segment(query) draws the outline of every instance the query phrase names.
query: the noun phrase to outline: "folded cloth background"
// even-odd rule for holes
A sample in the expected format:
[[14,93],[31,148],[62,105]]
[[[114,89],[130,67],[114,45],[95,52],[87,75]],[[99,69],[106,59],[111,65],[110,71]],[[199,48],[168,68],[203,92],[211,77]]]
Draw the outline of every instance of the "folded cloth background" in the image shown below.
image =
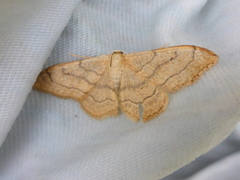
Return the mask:
[[233,180],[238,180],[240,177],[239,171],[240,167],[240,156],[239,152],[237,153],[225,158],[222,160],[216,163],[215,163],[202,171],[201,171],[195,175],[189,178],[188,180],[209,180],[213,179],[226,180],[230,179]]
[[[173,0],[128,0],[118,1],[104,0],[100,1],[94,0],[70,0],[66,1],[60,0],[1,0],[0,5],[0,116],[0,179],[110,179],[153,180],[162,178],[182,167],[221,142],[231,133],[238,123],[240,115],[240,70],[240,39],[239,8],[240,2],[236,0],[229,1],[213,0],[209,1]],[[134,123],[122,115],[97,122],[84,113],[77,102],[70,100],[63,100],[50,95],[30,90],[37,76],[42,69],[54,64],[78,60],[78,58],[69,56],[69,53],[85,56],[94,56],[102,54],[108,54],[115,50],[122,50],[126,53],[149,50],[158,48],[166,44],[175,45],[198,45],[209,49],[220,55],[219,63],[204,75],[198,83],[170,96],[170,103],[165,113],[148,123]]]
[[202,155],[196,159],[192,162],[181,168],[175,172],[160,180],[208,180],[212,179],[225,180],[236,180],[240,179],[239,166],[240,168],[239,157],[240,143],[239,124],[237,130],[236,130],[226,139],[221,143],[205,154]]

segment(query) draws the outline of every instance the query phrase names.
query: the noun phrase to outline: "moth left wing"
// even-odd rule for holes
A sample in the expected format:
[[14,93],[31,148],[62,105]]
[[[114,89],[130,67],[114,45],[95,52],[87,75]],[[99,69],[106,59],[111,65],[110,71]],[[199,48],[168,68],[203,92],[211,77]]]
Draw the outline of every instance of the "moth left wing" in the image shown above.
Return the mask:
[[90,91],[79,101],[81,104],[83,108],[88,114],[96,119],[101,119],[105,118],[109,116],[117,116],[118,114],[118,110],[119,104],[118,100],[111,77],[110,78],[109,68],[107,68],[103,75],[100,78]]
[[118,101],[114,89],[113,84],[109,76],[109,67],[111,55],[103,55],[91,58],[72,62],[59,64],[48,68],[40,73],[33,87],[35,89],[44,92],[49,93],[62,98],[69,98],[73,99],[77,101],[81,104],[85,111],[93,117],[97,119],[101,119],[108,116],[117,115],[118,113]]
[[58,64],[50,67],[42,71],[39,75],[32,89],[35,89],[47,93],[49,93],[62,98],[71,98],[77,100],[81,99],[86,93],[90,91],[91,88],[95,85],[106,70],[110,61],[110,55],[102,55],[104,56],[99,56],[87,59],[76,61]]

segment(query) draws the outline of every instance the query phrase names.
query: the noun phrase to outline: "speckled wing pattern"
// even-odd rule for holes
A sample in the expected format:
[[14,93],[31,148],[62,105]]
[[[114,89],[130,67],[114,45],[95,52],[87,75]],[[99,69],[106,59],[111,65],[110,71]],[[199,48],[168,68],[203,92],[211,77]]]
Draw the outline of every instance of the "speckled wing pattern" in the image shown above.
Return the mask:
[[142,106],[143,110],[143,117],[142,117],[144,122],[148,121],[152,119],[158,115],[163,111],[165,110],[166,106],[168,103],[168,97],[166,93],[161,90],[160,86],[159,86],[153,82],[149,81],[143,76],[135,71],[129,66],[125,65],[123,69],[121,82],[120,87],[119,99],[120,103],[121,110],[131,119],[137,122],[140,118],[139,106]]
[[174,47],[162,48],[154,50],[127,54],[122,56],[122,61],[121,68],[116,68],[121,70],[121,76],[118,90],[115,89],[116,82],[113,82],[112,74],[119,74],[119,71],[115,73],[110,73],[112,59],[113,55],[103,55],[91,58],[73,62],[65,63],[53,66],[41,72],[33,88],[45,92],[64,98],[71,98],[77,100],[88,114],[97,119],[101,119],[110,116],[117,116],[119,107],[131,120],[138,121],[140,118],[140,113],[141,105],[143,110],[142,118],[145,123],[162,113],[165,109],[168,103],[168,93],[176,92],[184,87],[192,84],[198,80],[202,74],[212,66],[218,62],[218,56],[214,53],[204,48],[193,46],[176,46]]

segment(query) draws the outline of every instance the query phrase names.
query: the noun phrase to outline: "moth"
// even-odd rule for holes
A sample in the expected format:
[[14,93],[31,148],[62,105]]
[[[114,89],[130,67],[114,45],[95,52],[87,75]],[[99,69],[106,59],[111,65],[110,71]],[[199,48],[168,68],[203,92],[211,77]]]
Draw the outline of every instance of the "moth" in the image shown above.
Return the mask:
[[168,104],[168,93],[174,93],[185,87],[190,85],[197,81],[204,72],[217,63],[218,57],[215,53],[207,49],[201,47],[186,45],[163,48],[147,51],[125,54],[121,51],[115,51],[111,54],[92,57],[81,60],[54,65],[42,71],[39,75],[33,87],[35,89],[42,92],[49,93],[61,98],[70,98],[79,102],[84,110],[92,117],[96,119],[102,119],[111,116],[118,116],[120,110],[130,119],[134,121],[139,121],[140,117],[140,106],[143,110],[142,117],[144,123],[156,117],[164,111]]

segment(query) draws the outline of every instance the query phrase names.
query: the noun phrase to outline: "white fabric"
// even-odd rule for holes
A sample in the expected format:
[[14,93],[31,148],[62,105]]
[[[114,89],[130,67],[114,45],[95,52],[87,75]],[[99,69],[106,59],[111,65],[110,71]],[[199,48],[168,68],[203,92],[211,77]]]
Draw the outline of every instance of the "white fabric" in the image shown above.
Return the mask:
[[[239,1],[207,0],[196,1],[188,0],[126,0],[118,1],[104,0],[100,1],[96,0],[79,1],[75,0],[1,0],[0,5],[0,103],[0,139],[2,143],[0,150],[0,179],[74,179],[89,180],[93,179],[156,180],[169,174],[188,163],[215,146],[230,134],[239,120],[240,96],[240,73],[239,69],[240,61],[240,23]],[[170,96],[170,103],[165,113],[149,123],[134,123],[122,115],[97,122],[84,113],[77,102],[70,100],[63,100],[56,97],[30,90],[41,69],[59,63],[72,61],[78,59],[67,54],[71,53],[86,56],[94,56],[102,54],[108,54],[115,50],[122,50],[128,53],[159,48],[165,44],[176,45],[193,45],[202,46],[211,50],[220,56],[219,64],[206,73],[198,83]]]
[[240,167],[240,152],[237,153],[232,155],[231,155],[218,162],[215,163],[202,171],[198,173],[192,177],[187,179],[188,180],[211,180],[215,179],[220,180],[238,180],[240,179],[240,175],[239,171]]
[[[239,173],[236,173],[238,166],[238,158],[232,158],[230,159],[228,164],[224,163],[226,162],[221,160],[225,158],[231,157],[231,154],[236,154],[240,152],[240,135],[236,130],[222,142],[212,149],[206,153],[197,158],[193,161],[185,166],[179,169],[173,173],[161,179],[162,180],[182,180],[187,178],[187,180],[192,180],[191,178],[199,180],[205,180],[206,177],[210,178],[214,180],[234,180],[231,178],[225,178],[228,177],[237,177],[235,178],[239,179]],[[222,168],[218,169],[219,165],[217,164],[221,164]],[[217,168],[213,168],[211,167],[215,167],[215,163]],[[214,178],[214,176],[218,176],[218,178]],[[240,128],[240,123],[237,127],[239,126]],[[215,171],[212,169],[216,169]]]

